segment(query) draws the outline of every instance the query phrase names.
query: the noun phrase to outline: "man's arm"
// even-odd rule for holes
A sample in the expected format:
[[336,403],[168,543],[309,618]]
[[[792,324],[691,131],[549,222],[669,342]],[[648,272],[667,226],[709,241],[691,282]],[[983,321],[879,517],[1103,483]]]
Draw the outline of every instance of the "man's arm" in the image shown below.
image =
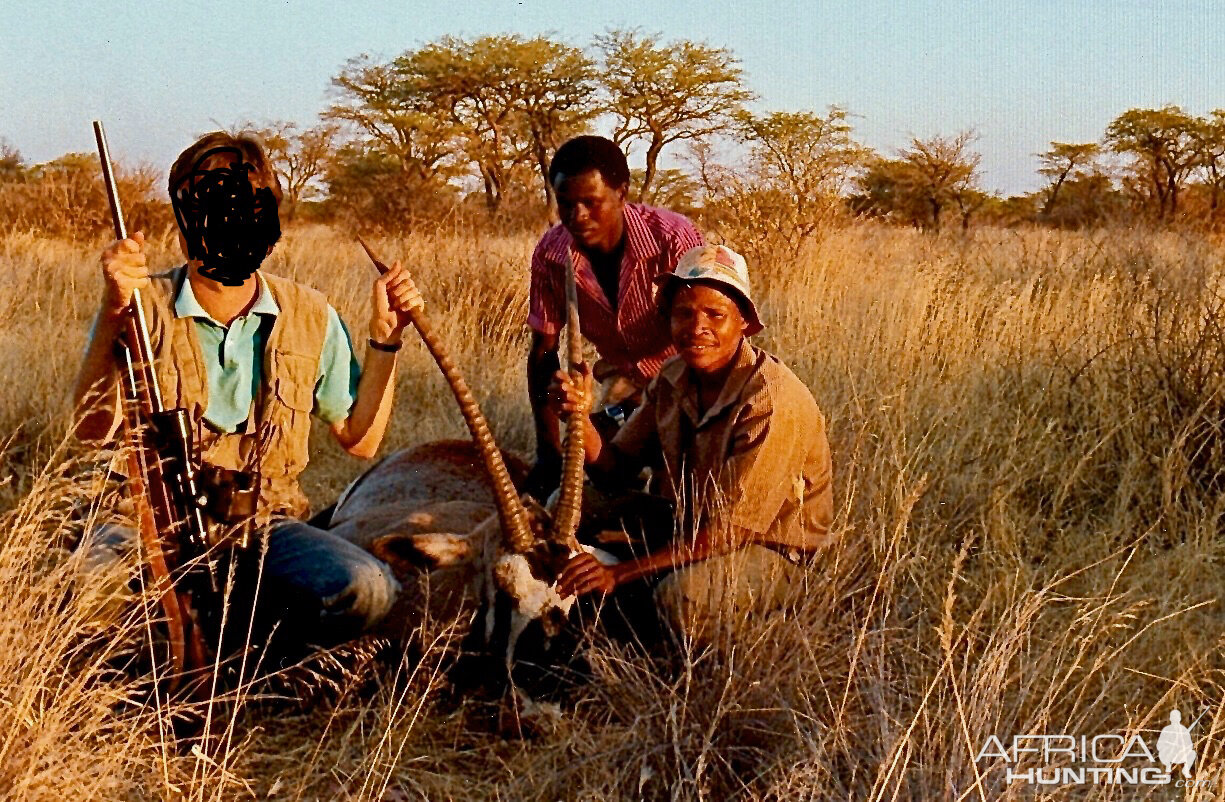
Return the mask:
[[395,355],[370,348],[363,363],[356,399],[349,417],[332,424],[331,431],[337,443],[349,454],[364,459],[370,459],[376,454],[384,436],[393,404],[395,367]]
[[113,351],[115,342],[120,335],[123,325],[122,313],[116,315],[100,309],[85,353],[75,381],[72,396],[76,423],[74,431],[77,438],[84,441],[105,441],[113,437],[121,420],[121,409],[118,399],[118,374]]
[[[363,364],[355,401],[348,417],[332,424],[331,431],[338,444],[353,456],[368,459],[376,454],[384,436],[393,405],[396,353],[369,347]],[[409,322],[407,310],[423,306],[422,300],[409,275],[397,260],[388,272],[375,281],[372,296],[371,340],[389,346],[399,346],[404,328]]]
[[[730,515],[700,522],[691,537],[678,537],[663,547],[642,557],[607,567],[590,555],[582,552],[571,559],[559,580],[559,591],[563,597],[571,594],[582,595],[593,592],[610,593],[618,586],[674,568],[703,561],[711,557],[734,552],[759,539],[760,533],[736,523],[735,497],[727,495],[732,504]],[[614,441],[594,453],[588,450],[588,461],[598,468],[615,471],[624,447],[635,454],[659,448],[657,432],[653,424],[652,399],[649,389],[643,404],[619,432]],[[730,463],[758,450],[769,413],[767,408],[763,418],[744,420],[734,434]],[[565,394],[572,407],[576,402],[570,399],[577,394],[572,391]]]
[[549,408],[547,393],[555,372],[560,369],[559,349],[560,337],[565,311],[563,284],[564,269],[549,257],[558,230],[554,229],[542,237],[532,253],[530,265],[528,324],[533,333],[527,359],[527,386],[535,433],[536,458],[524,489],[538,498],[545,498],[560,483],[561,465],[559,424],[556,415]]
[[735,527],[726,527],[726,532],[714,533],[705,525],[701,525],[691,540],[680,542],[674,541],[666,546],[642,557],[613,565],[604,565],[589,553],[581,553],[570,559],[558,581],[558,591],[563,598],[573,594],[579,596],[594,592],[610,593],[618,586],[671,569],[703,561],[712,557],[736,551],[752,543],[752,533]]
[[583,443],[585,463],[593,472],[593,478],[613,476],[620,474],[637,475],[645,465],[644,455],[659,450],[655,427],[653,394],[650,386],[644,391],[642,403],[616,435],[614,440],[606,440],[604,434],[593,422],[590,415],[594,402],[594,381],[590,367],[584,363],[579,366],[580,383],[576,384],[568,372],[557,369],[547,393],[550,413],[555,420],[572,420],[577,414],[584,423]]
[[142,289],[149,284],[147,261],[143,251],[144,237],[143,232],[135,232],[130,238],[113,243],[104,250],[101,259],[104,288],[102,298],[88,345],[74,384],[73,403],[76,414],[75,435],[82,440],[106,440],[113,437],[121,421],[122,412],[118,397],[118,369],[114,356],[114,346],[124,327],[126,310],[135,289]]
[[[727,501],[722,514],[715,521],[699,524],[692,538],[681,538],[644,557],[613,566],[604,566],[588,554],[573,557],[560,579],[564,593],[611,592],[616,586],[678,566],[682,566],[738,550],[750,544],[767,542],[771,527],[797,491],[797,478],[807,492],[802,500],[812,507],[804,510],[815,546],[828,532],[832,497],[829,485],[829,462],[823,418],[818,414],[813,419],[795,417],[804,405],[798,403],[775,406],[769,393],[764,389],[750,398],[733,431],[728,454],[719,477],[720,496]],[[805,458],[814,443],[821,445],[822,469],[809,476],[804,473]],[[616,452],[632,422],[631,418],[607,452]]]

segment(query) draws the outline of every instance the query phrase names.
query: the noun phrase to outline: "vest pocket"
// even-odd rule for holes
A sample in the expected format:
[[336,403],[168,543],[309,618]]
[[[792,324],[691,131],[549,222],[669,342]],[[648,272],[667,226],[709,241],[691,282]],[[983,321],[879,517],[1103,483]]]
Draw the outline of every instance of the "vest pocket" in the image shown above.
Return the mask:
[[299,353],[288,353],[273,349],[271,353],[273,371],[270,376],[272,395],[265,410],[262,424],[263,436],[267,437],[267,450],[262,469],[267,478],[288,477],[293,481],[306,466],[309,459],[310,416],[314,403],[314,394],[317,360]]
[[276,398],[286,406],[296,411],[310,413],[314,406],[315,376],[317,369],[316,360],[304,355],[274,351],[272,357],[275,362],[272,372],[274,378],[273,389]]

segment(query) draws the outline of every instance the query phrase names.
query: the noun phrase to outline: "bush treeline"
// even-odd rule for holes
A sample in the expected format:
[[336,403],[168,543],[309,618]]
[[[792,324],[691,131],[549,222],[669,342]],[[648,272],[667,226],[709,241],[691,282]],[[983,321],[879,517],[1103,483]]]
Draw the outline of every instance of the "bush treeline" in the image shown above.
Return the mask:
[[[794,247],[828,223],[858,215],[928,229],[1026,223],[1073,227],[1136,222],[1221,226],[1225,174],[1225,108],[1200,117],[1176,107],[1126,110],[1110,123],[1097,143],[1052,142],[1048,151],[1034,155],[1044,185],[1034,193],[1005,197],[984,190],[974,130],[914,139],[892,153],[878,153],[856,141],[847,109],[753,112],[746,105],[755,100],[737,56],[726,48],[631,30],[612,30],[582,49],[549,36],[491,35],[468,38],[446,36],[388,60],[362,54],[347,62],[332,80],[330,103],[309,126],[288,122],[235,125],[262,134],[285,184],[285,217],[305,217],[397,231],[446,216],[497,217],[501,222],[537,227],[552,213],[553,199],[546,177],[549,160],[561,142],[580,132],[603,131],[633,155],[633,197],[694,214],[708,228],[752,250],[779,245]],[[8,228],[35,228],[55,235],[104,231],[107,220],[93,156],[69,154],[45,165],[27,165],[12,146],[0,142],[0,218]],[[135,225],[170,224],[156,170],[143,168],[123,172],[124,197]],[[665,153],[679,166],[662,166]]]
[[[0,139],[0,224],[8,231],[36,231],[49,236],[73,238],[112,231],[112,224],[97,155],[84,153],[70,153],[43,164],[28,166],[12,146]],[[173,225],[173,216],[165,191],[163,173],[147,166],[131,167],[117,164],[116,173],[119,194],[130,230],[163,230]]]

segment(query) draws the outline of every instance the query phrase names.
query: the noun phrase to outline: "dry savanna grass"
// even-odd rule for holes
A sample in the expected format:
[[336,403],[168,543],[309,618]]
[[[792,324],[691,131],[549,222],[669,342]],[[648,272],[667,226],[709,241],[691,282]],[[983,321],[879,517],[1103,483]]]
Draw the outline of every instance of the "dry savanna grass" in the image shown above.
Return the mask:
[[[838,544],[811,575],[808,593],[794,617],[756,620],[718,648],[666,666],[601,643],[592,651],[596,675],[554,730],[527,741],[503,741],[442,701],[443,672],[455,641],[444,622],[427,622],[410,655],[386,654],[374,665],[333,672],[333,690],[308,706],[267,701],[268,685],[230,688],[209,706],[209,738],[177,743],[168,724],[182,704],[151,697],[147,677],[123,667],[125,654],[140,653],[147,619],[139,604],[114,597],[115,578],[89,574],[69,543],[114,502],[94,459],[65,440],[68,390],[98,293],[97,243],[64,243],[11,233],[0,239],[0,433],[6,433],[0,489],[3,517],[0,572],[0,793],[8,799],[950,799],[1213,799],[1222,791],[1223,673],[1221,592],[1222,438],[1225,344],[1220,243],[1175,233],[996,231],[941,237],[888,228],[855,227],[828,231],[796,261],[752,265],[767,329],[760,338],[808,383],[828,417],[835,456]],[[379,245],[413,269],[443,337],[453,345],[504,446],[525,451],[531,433],[523,377],[528,239],[441,228]],[[1173,707],[1196,725],[1198,788],[1008,784],[998,755],[975,760],[987,738],[1025,733],[1142,734],[1151,748]],[[371,269],[350,239],[327,229],[297,229],[276,250],[269,267],[325,290],[362,343]],[[454,404],[422,348],[405,347],[389,448],[464,433]],[[320,437],[306,487],[322,506],[361,468]],[[172,240],[152,245],[154,264],[171,264]],[[1043,765],[1031,753],[1019,768]]]

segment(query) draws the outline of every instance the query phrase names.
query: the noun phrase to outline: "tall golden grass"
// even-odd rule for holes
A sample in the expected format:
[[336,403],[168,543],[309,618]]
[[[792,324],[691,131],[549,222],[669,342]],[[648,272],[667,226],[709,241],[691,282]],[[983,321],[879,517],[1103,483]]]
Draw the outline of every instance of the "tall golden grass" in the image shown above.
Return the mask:
[[[1175,233],[996,231],[942,237],[866,225],[830,231],[798,258],[751,266],[767,329],[758,339],[808,382],[829,420],[835,458],[838,544],[812,573],[805,601],[793,618],[756,621],[720,648],[665,667],[600,642],[592,653],[597,677],[553,731],[526,742],[503,741],[439,700],[452,632],[432,625],[418,647],[303,710],[234,691],[214,704],[212,738],[178,743],[168,725],[178,705],[150,697],[147,679],[114,668],[125,650],[139,649],[146,620],[138,605],[115,603],[106,578],[85,573],[71,539],[113,501],[95,462],[66,440],[68,391],[100,288],[96,243],[74,244],[12,234],[0,241],[0,432],[8,433],[0,479],[0,633],[0,795],[10,799],[956,799],[1171,799],[1173,788],[1008,785],[1000,758],[975,759],[987,737],[1027,733],[1143,733],[1151,746],[1173,707],[1190,721],[1207,709],[1195,732],[1201,787],[1176,793],[1188,799],[1216,799],[1223,777],[1221,555],[1225,320],[1220,243]],[[441,228],[380,245],[410,267],[505,447],[527,451],[531,439],[523,376],[529,238]],[[362,344],[372,269],[350,237],[319,227],[291,231],[267,267],[326,291]],[[404,350],[389,449],[464,432],[459,415],[422,348]],[[361,467],[320,438],[306,485],[317,505],[325,505]],[[152,242],[152,264],[172,264],[174,242]]]

